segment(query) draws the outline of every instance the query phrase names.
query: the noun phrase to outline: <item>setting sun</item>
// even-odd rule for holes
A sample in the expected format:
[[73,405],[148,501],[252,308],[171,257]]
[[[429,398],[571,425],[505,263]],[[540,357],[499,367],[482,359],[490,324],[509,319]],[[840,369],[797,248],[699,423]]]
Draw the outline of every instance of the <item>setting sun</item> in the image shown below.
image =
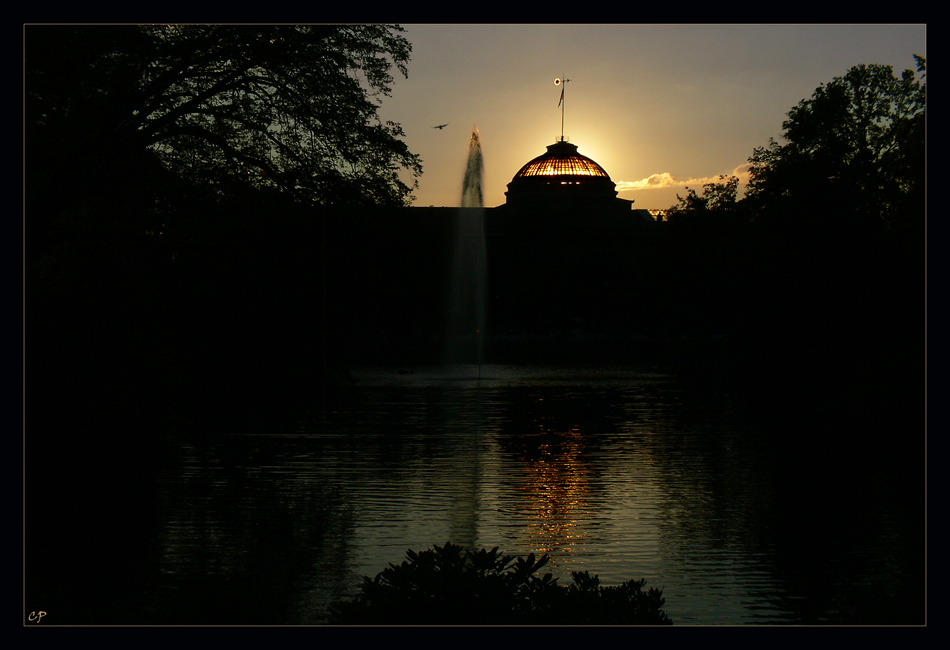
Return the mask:
[[[409,147],[421,155],[424,167],[414,206],[457,206],[470,124],[479,124],[485,157],[484,205],[504,204],[504,190],[516,172],[562,135],[603,168],[616,184],[621,197],[644,209],[665,209],[677,203],[677,194],[744,169],[754,149],[781,135],[781,124],[788,111],[818,86],[858,63],[885,63],[899,70],[913,66],[912,53],[925,50],[923,25],[450,25],[406,25],[413,47],[408,79],[398,79],[380,112],[404,126]],[[571,83],[555,85],[552,80],[565,74]],[[431,126],[449,123],[443,130]]]

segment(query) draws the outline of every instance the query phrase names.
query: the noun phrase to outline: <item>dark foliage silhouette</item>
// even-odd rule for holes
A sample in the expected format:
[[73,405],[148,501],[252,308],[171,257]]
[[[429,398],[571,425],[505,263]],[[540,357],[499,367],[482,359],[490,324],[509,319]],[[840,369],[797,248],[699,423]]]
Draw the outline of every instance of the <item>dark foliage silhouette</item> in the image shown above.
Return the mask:
[[677,196],[679,203],[664,211],[664,219],[671,223],[696,227],[726,228],[738,225],[750,218],[745,203],[739,200],[738,193],[739,177],[720,175],[718,182],[704,184],[701,196],[695,189],[687,187],[686,197]]
[[273,188],[314,204],[407,204],[421,169],[419,158],[408,151],[400,125],[381,121],[377,113],[380,99],[390,93],[393,66],[406,76],[411,47],[397,26],[378,25],[246,26],[225,25],[30,25],[25,30],[25,116],[27,159],[28,232],[85,217],[113,229],[124,225],[139,229],[146,217],[157,227],[167,222],[169,202],[188,200],[188,192],[240,198],[253,189]]
[[788,119],[782,123],[784,144],[771,139],[768,146],[757,148],[751,157],[750,180],[747,195],[761,210],[773,216],[806,210],[836,213],[838,220],[868,219],[885,221],[893,227],[922,224],[924,204],[926,69],[924,58],[915,57],[920,78],[911,70],[905,70],[898,78],[890,65],[858,65],[818,88],[810,99],[803,100],[788,113]]
[[645,581],[631,580],[617,586],[601,587],[598,577],[585,572],[572,572],[573,584],[561,587],[551,574],[536,575],[549,559],[546,554],[537,559],[533,553],[521,558],[500,554],[497,548],[466,551],[460,546],[447,543],[418,553],[407,550],[407,560],[398,566],[391,564],[373,579],[365,577],[360,593],[354,599],[331,604],[331,622],[338,624],[398,624],[555,625],[667,625],[673,623],[662,610],[664,599],[657,588],[643,589]]

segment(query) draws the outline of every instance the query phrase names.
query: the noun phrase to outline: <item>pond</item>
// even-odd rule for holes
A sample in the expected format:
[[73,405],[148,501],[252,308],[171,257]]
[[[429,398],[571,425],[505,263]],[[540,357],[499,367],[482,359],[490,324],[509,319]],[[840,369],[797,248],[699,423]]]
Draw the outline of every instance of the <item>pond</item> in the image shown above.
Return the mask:
[[665,611],[676,625],[726,625],[828,623],[921,623],[924,616],[918,604],[924,524],[893,488],[886,447],[855,450],[849,442],[829,442],[824,422],[807,432],[788,427],[781,413],[772,419],[749,418],[721,385],[683,376],[664,366],[488,366],[371,368],[353,370],[344,385],[315,398],[296,430],[233,435],[188,443],[161,475],[155,511],[155,538],[143,603],[150,623],[325,624],[327,603],[358,593],[362,579],[404,559],[407,549],[418,551],[448,542],[474,548],[496,548],[511,555],[549,554],[548,570],[565,585],[572,571],[590,571],[606,586],[640,578],[664,591]]

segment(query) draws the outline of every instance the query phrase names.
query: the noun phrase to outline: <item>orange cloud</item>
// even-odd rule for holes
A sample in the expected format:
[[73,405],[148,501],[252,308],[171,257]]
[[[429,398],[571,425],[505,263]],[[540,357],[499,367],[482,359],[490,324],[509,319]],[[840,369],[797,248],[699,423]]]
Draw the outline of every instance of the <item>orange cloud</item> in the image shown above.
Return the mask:
[[[702,178],[676,179],[668,172],[661,172],[637,181],[616,181],[616,188],[618,192],[623,192],[639,190],[664,189],[675,187],[679,188],[692,187],[698,191],[706,184],[719,182],[719,175]],[[744,163],[735,168],[728,176],[738,176],[741,187],[748,183],[750,163]]]

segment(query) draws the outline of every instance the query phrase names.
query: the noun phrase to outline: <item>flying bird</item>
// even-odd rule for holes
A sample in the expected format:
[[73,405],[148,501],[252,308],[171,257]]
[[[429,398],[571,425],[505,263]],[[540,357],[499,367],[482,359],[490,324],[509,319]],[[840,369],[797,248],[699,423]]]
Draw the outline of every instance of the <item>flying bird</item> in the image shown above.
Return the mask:
[[433,128],[440,129],[440,130],[444,129],[444,127],[448,126],[448,123],[444,124],[432,127]]

